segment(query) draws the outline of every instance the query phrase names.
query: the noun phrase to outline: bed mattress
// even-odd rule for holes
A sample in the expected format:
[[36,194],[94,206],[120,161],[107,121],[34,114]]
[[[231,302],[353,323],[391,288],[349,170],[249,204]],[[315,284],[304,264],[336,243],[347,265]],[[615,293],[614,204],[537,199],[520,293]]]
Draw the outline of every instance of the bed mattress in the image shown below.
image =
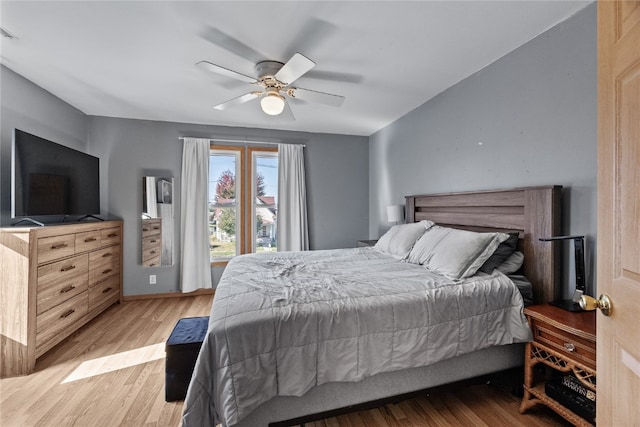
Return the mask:
[[217,289],[212,307],[208,332],[200,352],[186,398],[183,421],[184,426],[210,426],[219,423],[229,427],[239,422],[261,404],[276,396],[301,396],[313,387],[330,382],[354,382],[376,374],[423,366],[493,346],[530,341],[530,330],[522,312],[523,304],[520,292],[508,277],[496,271],[491,275],[477,275],[464,280],[451,280],[430,272],[423,267],[395,259],[370,247],[338,250],[245,255],[234,258],[227,266]]

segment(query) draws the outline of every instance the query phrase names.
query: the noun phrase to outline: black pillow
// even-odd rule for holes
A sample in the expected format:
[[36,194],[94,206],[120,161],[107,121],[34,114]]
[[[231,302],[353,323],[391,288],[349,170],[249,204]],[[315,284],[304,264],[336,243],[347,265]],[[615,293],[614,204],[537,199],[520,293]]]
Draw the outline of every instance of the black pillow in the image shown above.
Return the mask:
[[485,262],[478,270],[488,274],[492,274],[494,269],[496,268],[508,257],[516,250],[518,241],[519,235],[518,233],[509,233],[509,237],[506,241],[502,242],[490,257]]
[[525,306],[533,305],[533,296],[532,285],[528,279],[524,276],[520,275],[507,275],[517,287],[523,297],[523,301]]

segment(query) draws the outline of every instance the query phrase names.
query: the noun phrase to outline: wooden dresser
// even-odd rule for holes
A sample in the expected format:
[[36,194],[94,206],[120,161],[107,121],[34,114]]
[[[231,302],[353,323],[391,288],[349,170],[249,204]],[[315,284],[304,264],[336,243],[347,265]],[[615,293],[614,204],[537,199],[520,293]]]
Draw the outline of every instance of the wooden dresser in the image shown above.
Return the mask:
[[38,227],[9,227],[0,229],[0,324],[1,338],[0,378],[33,373],[36,359],[116,302],[121,300],[122,266],[122,220],[111,220],[101,222],[79,223]]
[[155,267],[160,266],[161,262],[162,248],[162,218],[154,218],[150,219],[144,219],[142,222],[142,264],[146,267]]

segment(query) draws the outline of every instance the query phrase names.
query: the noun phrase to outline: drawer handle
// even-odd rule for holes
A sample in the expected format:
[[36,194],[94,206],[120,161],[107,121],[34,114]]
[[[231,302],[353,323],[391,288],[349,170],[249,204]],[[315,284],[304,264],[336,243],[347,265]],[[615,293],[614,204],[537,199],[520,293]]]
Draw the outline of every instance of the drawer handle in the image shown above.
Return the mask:
[[113,270],[111,269],[107,269],[103,271],[102,270],[102,274],[107,274],[111,272]]
[[111,233],[106,236],[109,238],[117,237],[119,235],[116,233]]
[[63,267],[59,270],[62,272],[66,272],[74,269],[77,267],[74,265],[72,265],[67,267]]
[[158,230],[159,228],[159,226],[154,226],[153,228],[154,230]]
[[66,312],[60,315],[60,318],[66,318],[75,312],[75,309],[71,309]]
[[149,241],[151,242],[149,243],[154,243],[158,242],[154,239]]
[[108,257],[109,257],[113,254],[109,252],[110,253],[106,253],[102,255],[103,258]]
[[105,289],[101,292],[104,293],[102,294],[110,292],[113,288],[111,287],[109,287]]
[[74,288],[75,290],[75,286],[71,285],[68,286],[60,290],[61,295],[62,294],[72,291]]
[[155,254],[156,252],[157,251],[154,250],[150,251],[150,254]]
[[85,238],[84,242],[86,243],[96,241],[97,239],[93,237],[88,237],[90,238]]
[[58,244],[53,244],[51,247],[52,250],[55,250],[64,248],[68,246],[66,243],[62,243]]
[[146,228],[143,227],[142,231],[145,232],[146,231],[150,231],[148,230],[150,229]]
[[575,351],[575,345],[572,343],[565,343],[564,346],[567,351],[571,352]]

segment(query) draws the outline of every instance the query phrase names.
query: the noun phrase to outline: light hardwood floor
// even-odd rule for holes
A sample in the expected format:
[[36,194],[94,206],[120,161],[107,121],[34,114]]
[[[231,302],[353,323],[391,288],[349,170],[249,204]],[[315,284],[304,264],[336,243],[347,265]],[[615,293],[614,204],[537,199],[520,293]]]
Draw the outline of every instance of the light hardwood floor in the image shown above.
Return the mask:
[[[180,426],[182,402],[164,402],[164,344],[178,318],[209,315],[212,294],[193,297],[127,301],[109,309],[38,360],[35,373],[30,376],[0,379],[0,423],[1,427],[32,426]],[[511,395],[507,389],[498,385],[477,384],[448,386],[399,403],[309,423],[306,427],[463,426],[567,426],[565,422],[549,410],[542,408],[525,415],[518,414],[519,399]]]

